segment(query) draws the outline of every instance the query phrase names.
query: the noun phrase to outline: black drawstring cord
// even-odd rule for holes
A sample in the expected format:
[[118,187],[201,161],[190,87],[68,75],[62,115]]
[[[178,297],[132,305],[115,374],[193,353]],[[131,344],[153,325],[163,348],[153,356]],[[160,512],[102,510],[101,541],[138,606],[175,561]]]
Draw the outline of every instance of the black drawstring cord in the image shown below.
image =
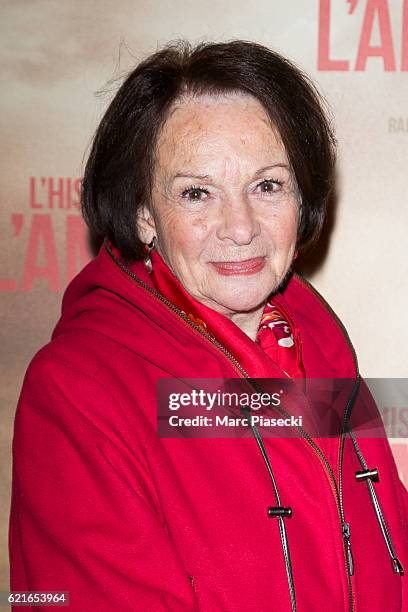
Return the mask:
[[394,573],[398,573],[402,576],[404,572],[402,565],[397,557],[381,506],[374,488],[373,481],[378,481],[378,470],[370,470],[359,447],[354,433],[350,427],[348,432],[352,440],[353,446],[361,466],[363,469],[363,473],[359,472],[356,472],[356,479],[360,480],[364,479],[366,481],[369,493],[376,515],[377,520],[382,532],[392,562],[392,566]]
[[[394,572],[404,576],[403,567],[396,555],[391,538],[382,509],[374,488],[373,482],[378,482],[378,469],[370,470],[359,447],[354,433],[349,422],[351,416],[351,412],[358,394],[360,387],[360,374],[357,373],[356,383],[346,409],[343,424],[343,432],[350,435],[353,445],[354,450],[357,456],[363,471],[355,474],[357,481],[366,480],[371,501],[374,508],[377,520],[381,530],[389,553],[392,561],[392,567]],[[341,481],[342,465],[340,465],[340,487]]]
[[268,516],[277,518],[278,522],[283,553],[284,554],[286,570],[291,600],[292,612],[296,612],[296,599],[291,560],[287,535],[283,516],[291,516],[291,509],[282,507],[276,482],[263,440],[256,426],[252,422],[249,408],[245,407],[241,408],[242,413],[249,417],[249,423],[267,468],[273,486],[277,507],[268,508]]

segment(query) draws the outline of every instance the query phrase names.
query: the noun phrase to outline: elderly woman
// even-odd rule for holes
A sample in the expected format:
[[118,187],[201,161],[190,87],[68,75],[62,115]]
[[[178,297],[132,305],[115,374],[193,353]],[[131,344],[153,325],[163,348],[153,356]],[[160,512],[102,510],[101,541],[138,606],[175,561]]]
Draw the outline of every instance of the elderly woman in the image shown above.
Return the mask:
[[[68,591],[71,611],[106,610],[245,612],[250,611],[317,611],[329,604],[334,611],[399,611],[408,607],[406,568],[408,564],[407,493],[399,479],[386,437],[357,439],[350,426],[350,415],[365,405],[354,351],[344,327],[318,293],[291,269],[298,252],[317,241],[334,181],[335,142],[319,94],[306,76],[284,57],[258,44],[238,40],[225,43],[171,43],[139,64],[124,81],[100,123],[86,167],[83,186],[83,213],[92,232],[104,240],[98,254],[70,284],[63,298],[62,314],[49,343],[36,354],[27,371],[15,423],[13,492],[10,535],[12,590]],[[351,389],[339,412],[343,425],[340,435],[319,438],[298,426],[298,437],[267,437],[253,424],[245,436],[159,437],[157,430],[157,386],[162,379],[240,379],[255,389],[277,378],[302,379],[351,379]]]

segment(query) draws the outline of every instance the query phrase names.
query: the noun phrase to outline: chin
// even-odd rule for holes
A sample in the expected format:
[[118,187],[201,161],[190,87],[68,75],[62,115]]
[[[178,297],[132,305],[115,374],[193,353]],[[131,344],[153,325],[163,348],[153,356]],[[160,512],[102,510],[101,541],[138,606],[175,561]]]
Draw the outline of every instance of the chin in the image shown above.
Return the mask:
[[258,274],[253,276],[231,277],[224,277],[220,282],[220,278],[212,279],[212,283],[208,285],[209,292],[207,294],[211,300],[213,309],[225,314],[229,312],[250,312],[265,304],[271,294],[276,292],[286,281],[290,275],[291,270],[287,270],[286,274]]
[[[231,292],[227,293],[223,292],[214,295],[213,301],[221,308],[227,312],[233,313],[246,312],[250,312],[258,308],[266,302],[268,296],[265,296],[265,293],[256,292],[254,293],[249,293],[247,291],[243,293],[239,292],[235,293]],[[215,306],[214,309],[218,310]]]

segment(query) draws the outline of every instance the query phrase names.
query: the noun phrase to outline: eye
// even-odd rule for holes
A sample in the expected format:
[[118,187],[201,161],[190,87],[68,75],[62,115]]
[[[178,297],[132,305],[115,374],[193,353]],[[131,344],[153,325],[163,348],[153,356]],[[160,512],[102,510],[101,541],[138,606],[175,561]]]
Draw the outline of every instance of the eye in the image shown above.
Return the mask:
[[256,186],[261,188],[261,193],[264,193],[269,194],[274,193],[280,190],[283,184],[281,181],[269,179],[265,179],[260,183]]
[[183,191],[181,195],[184,198],[190,201],[202,201],[202,194],[209,195],[209,191],[206,189],[199,186],[192,185],[184,190]]

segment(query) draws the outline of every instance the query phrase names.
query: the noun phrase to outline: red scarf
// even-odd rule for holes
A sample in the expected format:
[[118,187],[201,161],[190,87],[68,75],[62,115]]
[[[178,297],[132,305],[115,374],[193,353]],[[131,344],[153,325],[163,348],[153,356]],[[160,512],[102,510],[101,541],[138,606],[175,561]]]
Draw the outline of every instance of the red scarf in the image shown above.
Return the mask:
[[[301,344],[299,338],[299,333],[294,333],[294,325],[278,294],[275,294],[267,303],[262,314],[255,341],[278,366],[290,377],[305,377],[305,372],[301,357]],[[155,288],[166,298],[174,304],[181,310],[197,325],[215,337],[223,344],[224,326],[213,326],[216,319],[212,318],[212,328],[209,329],[205,320],[205,307],[192,297],[184,288],[161,257],[157,251],[152,251],[150,255],[152,262],[153,270],[151,276]]]

